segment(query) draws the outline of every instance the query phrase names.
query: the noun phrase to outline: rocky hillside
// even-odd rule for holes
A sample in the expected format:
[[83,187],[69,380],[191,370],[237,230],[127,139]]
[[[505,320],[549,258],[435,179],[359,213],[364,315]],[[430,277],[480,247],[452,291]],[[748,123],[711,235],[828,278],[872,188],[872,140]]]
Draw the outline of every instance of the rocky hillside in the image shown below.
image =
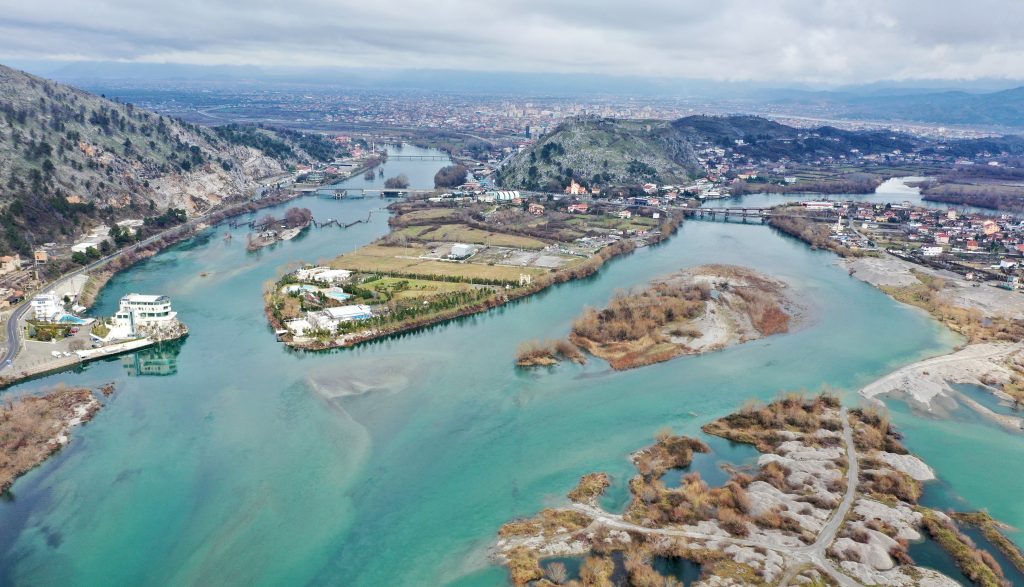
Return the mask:
[[675,183],[701,173],[698,161],[701,152],[711,148],[726,148],[738,155],[738,160],[774,161],[784,158],[796,161],[812,160],[818,157],[848,154],[852,148],[865,153],[912,149],[917,145],[916,139],[887,132],[854,132],[825,127],[810,130],[793,128],[762,118],[750,116],[692,116],[673,121],[648,121],[601,119],[592,117],[577,118],[565,121],[527,150],[515,157],[501,172],[499,179],[503,186],[527,189],[557,189],[568,184],[573,178],[586,184],[609,185],[635,184],[648,182]]
[[575,178],[589,184],[621,184],[654,181],[666,182],[684,179],[697,172],[697,158],[691,143],[673,132],[671,124],[666,121],[629,121],[587,117],[567,120],[536,142],[531,148],[516,156],[500,173],[499,180],[503,186],[530,189],[558,190]]
[[321,137],[259,129],[212,130],[188,124],[5,67],[0,65],[0,254],[16,251],[27,254],[33,247],[48,241],[67,242],[91,226],[112,220],[157,215],[170,208],[184,209],[189,215],[205,212],[228,200],[244,197],[264,177],[282,173],[290,163],[334,156],[333,145]]

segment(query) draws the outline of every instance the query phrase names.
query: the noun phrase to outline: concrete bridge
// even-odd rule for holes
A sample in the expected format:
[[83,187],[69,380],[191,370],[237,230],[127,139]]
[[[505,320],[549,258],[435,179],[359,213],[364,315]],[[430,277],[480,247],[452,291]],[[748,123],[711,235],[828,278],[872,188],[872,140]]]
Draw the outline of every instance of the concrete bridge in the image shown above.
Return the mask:
[[388,161],[400,161],[404,160],[415,161],[446,161],[450,160],[450,157],[446,155],[393,155],[387,152],[386,157]]
[[766,207],[738,207],[682,208],[684,216],[694,219],[700,219],[705,218],[713,220],[718,219],[759,219],[764,221],[773,217],[799,217],[814,221],[834,221],[839,217],[839,213],[825,210],[817,211],[813,214],[799,214],[788,211],[785,207],[778,208]]
[[412,194],[432,194],[436,190],[433,188],[332,188],[323,187],[315,191],[319,193],[323,193],[335,199],[350,198],[360,198],[367,197],[368,194],[375,194],[381,197],[395,197],[406,196]]

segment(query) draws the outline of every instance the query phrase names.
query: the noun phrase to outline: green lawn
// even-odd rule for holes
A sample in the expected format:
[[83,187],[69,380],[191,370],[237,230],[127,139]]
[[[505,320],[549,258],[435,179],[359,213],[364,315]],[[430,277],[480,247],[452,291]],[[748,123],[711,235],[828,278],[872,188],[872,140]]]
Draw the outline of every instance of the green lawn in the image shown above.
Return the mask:
[[463,283],[456,283],[418,279],[391,277],[384,277],[368,282],[364,282],[361,287],[377,291],[385,295],[390,299],[403,299],[423,297],[429,297],[439,293],[445,293],[472,289],[471,285]]

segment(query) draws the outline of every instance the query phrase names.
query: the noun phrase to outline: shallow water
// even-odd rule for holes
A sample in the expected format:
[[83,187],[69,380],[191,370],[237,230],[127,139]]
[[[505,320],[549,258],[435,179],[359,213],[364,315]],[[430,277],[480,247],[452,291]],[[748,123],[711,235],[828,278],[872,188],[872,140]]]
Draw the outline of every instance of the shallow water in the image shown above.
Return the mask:
[[[689,222],[668,242],[611,262],[594,277],[560,286],[490,312],[351,349],[317,354],[291,351],[276,342],[262,312],[261,287],[291,261],[325,259],[386,233],[386,214],[374,212],[371,222],[346,229],[321,229],[255,254],[246,254],[242,228],[226,243],[223,226],[171,249],[116,277],[100,297],[98,313],[111,313],[119,297],[129,291],[166,293],[191,329],[189,339],[172,351],[95,363],[76,373],[58,374],[16,387],[12,394],[39,390],[59,382],[88,385],[117,381],[118,392],[94,421],[78,431],[68,449],[15,483],[13,501],[0,504],[0,584],[426,584],[495,585],[504,582],[505,572],[488,564],[485,553],[503,522],[561,502],[583,473],[609,471],[620,491],[633,471],[627,455],[650,442],[660,428],[696,435],[704,422],[735,410],[749,398],[770,399],[783,390],[832,386],[851,391],[901,365],[951,349],[955,338],[920,312],[897,303],[836,267],[833,255],[810,249],[763,226]],[[616,374],[599,361],[524,372],[513,367],[515,348],[525,339],[564,336],[582,307],[602,305],[618,290],[685,267],[708,262],[747,264],[788,281],[808,308],[809,325],[795,332],[709,354]],[[978,486],[979,469],[966,440],[943,459],[924,449],[920,452],[956,490],[1015,524],[1024,518],[1009,495]],[[312,197],[300,201],[319,218],[358,219],[384,204],[377,198],[342,201]],[[951,439],[946,424],[899,413],[914,448]],[[387,176],[402,170],[416,183],[428,180],[441,162],[390,162]],[[1002,468],[1008,483],[1024,474]],[[1022,454],[1019,441],[1002,453]],[[132,375],[151,371],[171,373],[162,377]]]

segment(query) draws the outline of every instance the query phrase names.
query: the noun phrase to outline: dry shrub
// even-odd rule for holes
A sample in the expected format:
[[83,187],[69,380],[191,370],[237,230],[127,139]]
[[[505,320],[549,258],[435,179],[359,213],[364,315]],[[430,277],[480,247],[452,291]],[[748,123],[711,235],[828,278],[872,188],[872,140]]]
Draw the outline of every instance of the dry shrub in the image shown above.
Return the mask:
[[54,441],[60,432],[66,430],[67,422],[76,416],[76,412],[80,407],[93,406],[82,417],[83,422],[91,419],[99,407],[91,391],[83,388],[70,388],[60,384],[43,396],[29,396],[7,401],[0,410],[0,494],[9,489],[14,480],[59,450],[62,445]]
[[568,579],[568,572],[565,565],[560,562],[555,562],[548,565],[544,572],[547,579],[554,583],[559,584],[565,583]]
[[568,495],[569,499],[576,502],[585,503],[591,502],[604,493],[611,483],[610,477],[605,473],[591,473],[581,478],[577,486]]
[[862,528],[855,528],[849,532],[849,536],[853,541],[866,544],[870,541],[870,536],[867,531]]
[[732,480],[734,482],[742,488],[746,488],[754,481],[754,477],[746,473],[740,472],[733,475]]
[[753,325],[762,335],[767,336],[788,332],[789,328],[790,317],[781,307],[777,288],[773,287],[769,290],[745,288],[737,288],[737,294],[746,302],[746,311],[750,318]]
[[893,496],[908,503],[917,503],[922,491],[921,484],[906,474],[896,471],[889,471],[885,473],[867,472],[861,476],[865,478],[864,488],[867,492]]
[[538,557],[533,551],[525,547],[521,547],[508,552],[508,566],[512,582],[516,585],[524,585],[543,577],[543,572],[540,566]]
[[734,481],[730,481],[725,486],[717,488],[711,490],[710,495],[711,504],[719,508],[729,508],[744,513],[750,511],[750,499],[745,489]]
[[581,364],[586,362],[585,356],[577,347],[566,339],[541,341],[537,340],[527,341],[519,345],[516,356],[516,362],[521,366],[546,365],[553,364],[559,359],[565,359]]
[[573,325],[573,334],[599,344],[630,341],[636,341],[659,331],[663,327],[671,323],[697,317],[703,313],[705,292],[700,288],[657,283],[649,288],[632,293],[622,292],[617,293],[607,307],[600,312],[588,307]]
[[899,565],[913,565],[916,563],[909,554],[906,548],[906,545],[900,544],[902,545],[895,546],[890,549],[889,554]]
[[688,467],[692,462],[694,452],[708,453],[710,449],[704,442],[690,437],[672,435],[670,431],[663,430],[658,433],[656,443],[652,446],[637,452],[634,456],[634,461],[640,473],[649,478],[660,478],[668,469]]
[[586,559],[581,567],[580,576],[583,585],[595,587],[613,587],[613,583],[611,578],[614,571],[614,562],[608,558],[591,556]]
[[730,508],[719,508],[717,516],[720,527],[734,536],[739,537],[745,537],[749,535],[749,528],[747,525],[747,518],[737,511]]
[[801,393],[791,393],[766,405],[751,401],[737,412],[703,426],[705,432],[740,442],[754,444],[761,452],[770,452],[782,440],[777,431],[784,430],[793,430],[807,433],[816,431],[821,428],[832,429],[838,428],[841,424],[836,422],[834,418],[826,417],[826,410],[834,410],[839,401],[831,394],[823,394],[809,399]]
[[782,491],[788,491],[788,484],[786,480],[790,472],[787,468],[775,461],[768,463],[759,470],[758,479],[765,482]]

